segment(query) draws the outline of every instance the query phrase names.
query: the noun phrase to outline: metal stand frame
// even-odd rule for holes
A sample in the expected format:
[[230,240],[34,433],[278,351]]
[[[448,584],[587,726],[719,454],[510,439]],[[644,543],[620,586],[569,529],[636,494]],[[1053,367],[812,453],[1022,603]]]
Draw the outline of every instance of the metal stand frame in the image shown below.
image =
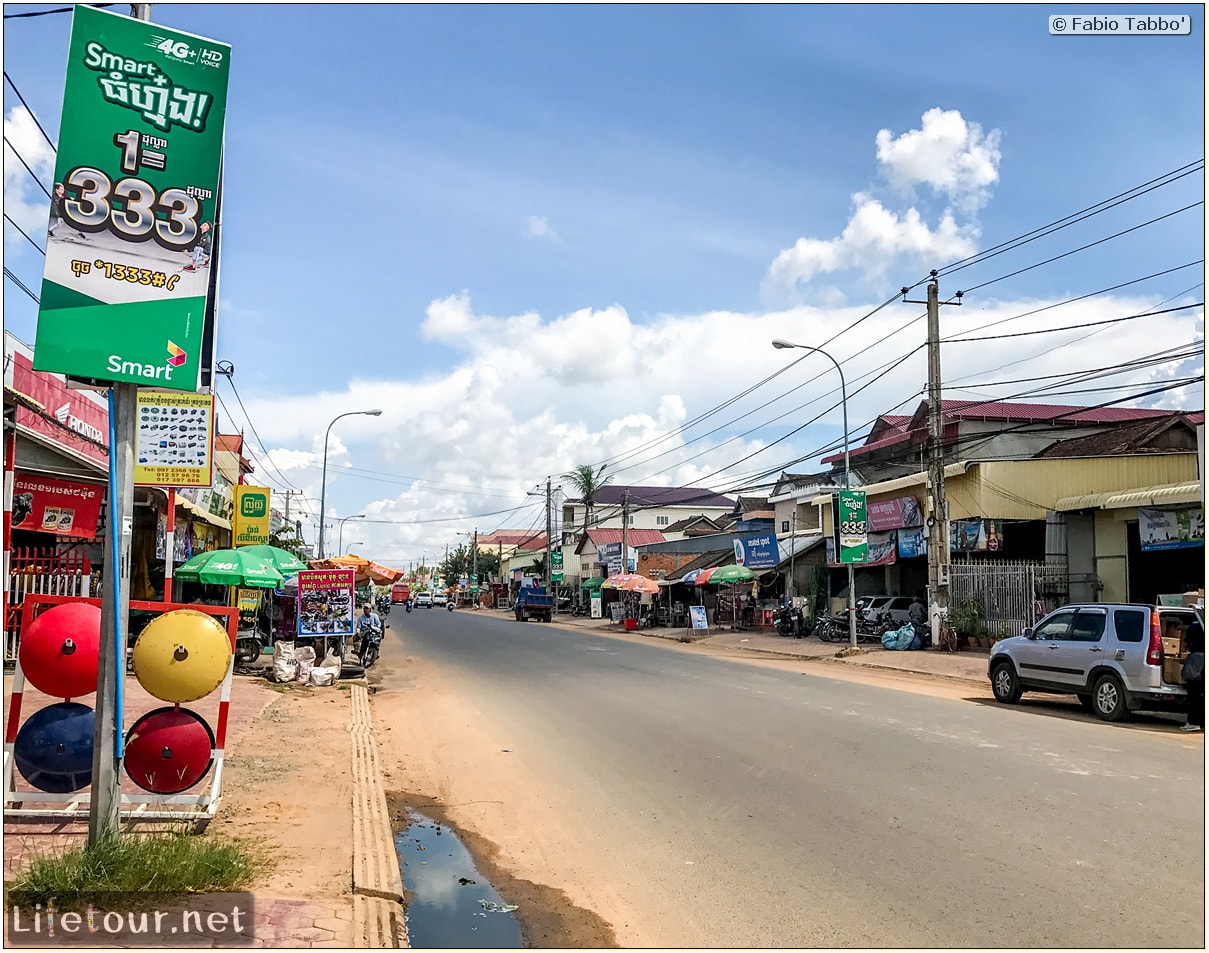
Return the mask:
[[[238,618],[238,608],[176,603],[131,600],[130,609],[165,612],[186,608],[225,618],[225,624],[231,643],[231,661],[221,686],[215,735],[214,761],[207,791],[201,794],[160,795],[147,792],[131,793],[122,790],[120,816],[127,820],[207,820],[215,815],[220,801],[231,686],[233,679]],[[88,821],[91,793],[87,790],[63,793],[16,789],[14,745],[20,725],[25,680],[18,655],[9,707],[3,752],[3,801],[5,818],[26,817],[82,821]],[[100,607],[101,599],[58,595],[27,594],[23,603],[22,631],[27,633],[37,606],[47,607],[77,602]],[[26,803],[52,805],[45,807],[26,807]]]

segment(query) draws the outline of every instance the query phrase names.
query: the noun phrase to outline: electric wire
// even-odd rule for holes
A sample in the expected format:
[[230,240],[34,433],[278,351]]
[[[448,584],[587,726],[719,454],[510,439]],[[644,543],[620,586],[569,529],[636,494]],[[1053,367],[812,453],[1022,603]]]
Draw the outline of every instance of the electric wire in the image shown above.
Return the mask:
[[32,292],[7,266],[3,266],[3,272],[4,276],[9,278],[13,283],[36,303],[40,305],[40,298]]
[[24,159],[16,148],[6,136],[3,136],[3,141],[12,151],[29,174],[30,176],[46,195],[48,199],[52,198],[51,193],[42,182],[38,176]]
[[33,120],[35,124],[53,151],[57,153],[57,146],[44,129],[33,110],[29,106],[19,89],[5,69],[3,76],[15,93],[28,114]]
[[44,256],[46,251],[40,246],[9,216],[7,212],[3,212],[3,218],[16,228],[24,238]]

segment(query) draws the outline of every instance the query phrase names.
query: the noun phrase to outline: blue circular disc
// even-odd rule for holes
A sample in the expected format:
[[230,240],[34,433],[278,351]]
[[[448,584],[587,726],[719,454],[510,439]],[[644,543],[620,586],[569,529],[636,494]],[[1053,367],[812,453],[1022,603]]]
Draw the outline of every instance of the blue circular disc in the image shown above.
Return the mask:
[[19,730],[14,745],[14,756],[17,769],[25,780],[39,790],[54,793],[66,793],[79,790],[91,784],[94,741],[95,713],[93,707],[73,702],[63,702],[44,707],[29,717]]

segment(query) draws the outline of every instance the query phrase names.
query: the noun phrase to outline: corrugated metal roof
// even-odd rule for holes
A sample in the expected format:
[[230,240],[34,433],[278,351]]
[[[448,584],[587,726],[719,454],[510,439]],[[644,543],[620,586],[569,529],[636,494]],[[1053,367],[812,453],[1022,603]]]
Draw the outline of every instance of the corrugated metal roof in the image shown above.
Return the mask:
[[[645,529],[631,529],[628,533],[627,544],[632,547],[654,543],[666,542],[666,539],[661,531]],[[598,547],[603,544],[622,542],[622,529],[590,529],[587,534],[592,543]]]
[[[733,509],[735,500],[704,488],[687,487],[635,486],[609,485],[598,490],[595,495],[595,506],[614,506],[623,504],[623,494],[627,493],[630,506],[684,506]],[[568,500],[569,504],[583,501]]]
[[[867,497],[878,496],[901,489],[926,484],[929,474],[926,471],[882,482],[852,488],[863,490]],[[963,461],[946,466],[944,471],[946,479],[963,475],[972,466],[977,466],[977,462]],[[832,495],[828,493],[814,497],[809,501],[811,505],[823,505],[830,501]]]
[[1145,488],[1128,491],[1116,491],[1062,498],[1055,505],[1055,511],[1070,511],[1086,509],[1114,509],[1138,506],[1148,506],[1164,504],[1181,504],[1203,502],[1199,480],[1187,483]]

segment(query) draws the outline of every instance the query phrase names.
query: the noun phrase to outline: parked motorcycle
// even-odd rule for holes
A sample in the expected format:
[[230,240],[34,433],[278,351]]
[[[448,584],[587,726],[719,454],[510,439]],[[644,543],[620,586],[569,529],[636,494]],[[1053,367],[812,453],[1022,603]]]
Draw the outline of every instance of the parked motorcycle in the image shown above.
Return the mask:
[[847,618],[831,616],[821,612],[816,620],[815,631],[821,641],[826,642],[838,642],[847,641],[850,636]]
[[260,659],[264,649],[264,645],[260,632],[243,630],[237,633],[235,652],[236,660],[245,663],[253,663]]
[[585,603],[572,604],[571,611],[571,616],[576,617],[587,616],[590,610],[588,605]]
[[783,637],[790,637],[801,638],[804,633],[804,616],[801,609],[793,606],[783,606],[777,614],[777,626],[778,634]]

